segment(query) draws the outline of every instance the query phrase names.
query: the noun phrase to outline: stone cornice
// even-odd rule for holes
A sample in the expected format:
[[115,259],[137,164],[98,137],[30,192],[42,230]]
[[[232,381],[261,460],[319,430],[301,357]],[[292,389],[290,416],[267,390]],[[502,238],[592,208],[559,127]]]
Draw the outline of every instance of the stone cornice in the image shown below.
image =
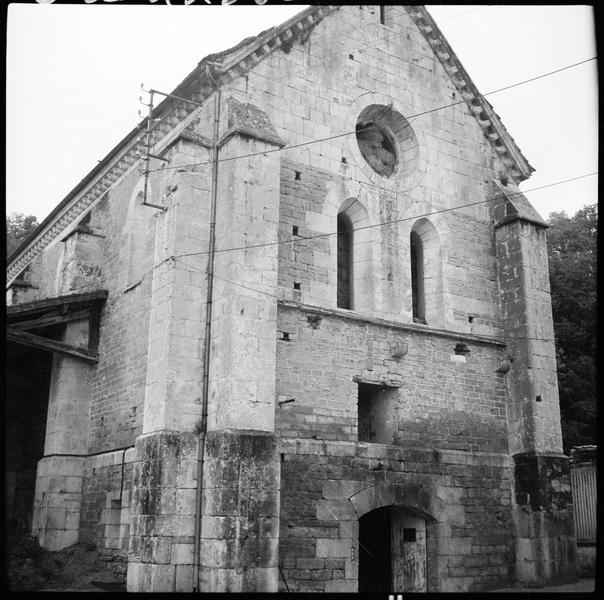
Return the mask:
[[441,329],[428,326],[409,323],[402,323],[388,320],[347,310],[321,307],[313,305],[304,304],[289,300],[283,300],[279,299],[277,302],[278,306],[301,311],[306,313],[323,317],[331,317],[373,325],[390,329],[394,329],[431,336],[436,336],[476,343],[505,347],[506,343],[499,338],[468,333],[464,333]]
[[[137,140],[141,130],[146,126],[146,119],[122,139],[116,146],[67,196],[9,258],[7,272],[8,286],[31,261],[45,248],[68,235],[81,219],[119,179],[138,163],[140,144]],[[245,40],[233,48],[204,58],[173,92],[177,96],[189,98],[200,104],[213,93],[215,81],[221,85],[227,84],[249,71],[279,47],[286,50],[298,39],[304,40],[314,26],[339,7],[316,6],[308,8],[279,26],[268,30],[253,38]],[[433,49],[475,117],[505,168],[510,179],[517,182],[529,177],[532,169],[488,102],[481,96],[424,6],[407,7],[408,12]],[[190,115],[198,110],[197,106],[168,97],[156,107],[151,118],[159,119],[153,131],[151,146],[155,145],[169,134]]]
[[[121,140],[116,146],[67,196],[9,258],[7,268],[7,287],[9,287],[22,270],[45,248],[68,235],[86,213],[140,158],[136,155],[140,148],[137,138],[146,125],[146,119]],[[249,41],[245,40],[233,48],[224,52],[207,56],[198,65],[173,92],[176,96],[187,97],[199,104],[212,94],[214,87],[207,72],[209,67],[216,71],[212,77],[222,86],[232,81],[251,69],[275,50],[289,45],[306,34],[327,14],[338,8],[317,6],[308,8],[279,26],[268,30]],[[157,119],[161,117],[153,132],[151,146],[156,144],[192,113],[197,111],[197,105],[184,103],[168,97],[153,110],[152,118]]]
[[507,174],[508,178],[517,183],[528,178],[534,170],[530,165],[490,104],[480,93],[435,22],[424,6],[407,6],[405,8],[445,69],[459,93],[466,103],[502,164],[502,175]]

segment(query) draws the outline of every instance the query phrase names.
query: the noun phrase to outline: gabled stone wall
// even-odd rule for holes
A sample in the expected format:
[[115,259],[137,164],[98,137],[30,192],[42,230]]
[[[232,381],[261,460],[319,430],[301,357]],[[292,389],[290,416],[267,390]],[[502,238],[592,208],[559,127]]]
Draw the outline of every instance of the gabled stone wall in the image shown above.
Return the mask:
[[[110,291],[100,321],[99,362],[75,382],[57,360],[54,378],[66,391],[55,398],[64,409],[79,395],[72,438],[55,410],[50,416],[47,434],[61,440],[60,461],[47,456],[39,465],[36,530],[55,544],[94,539],[112,561],[126,560],[129,591],[356,591],[358,584],[358,519],[381,507],[399,507],[405,515],[391,538],[402,545],[404,528],[418,530],[425,571],[415,573],[413,587],[434,591],[480,591],[520,579],[538,582],[573,574],[561,564],[573,543],[564,461],[559,454],[559,416],[543,232],[527,202],[500,214],[509,187],[493,182],[505,168],[485,133],[484,120],[462,100],[452,61],[446,70],[405,6],[388,7],[386,23],[381,23],[379,7],[347,6],[334,10],[309,31],[297,33],[239,77],[220,87],[219,162],[214,189],[211,168],[214,103],[205,102],[180,137],[174,132],[155,149],[168,162],[152,159],[147,200],[167,210],[142,206],[142,179],[135,167],[119,177],[76,230],[40,254],[30,266],[30,283],[12,294],[17,301],[101,286]],[[344,212],[351,225],[351,310],[337,309],[337,214]],[[212,189],[217,197],[216,251],[209,372],[203,373]],[[411,232],[422,241],[425,314],[413,315]],[[380,405],[370,422],[358,423],[372,407],[359,408],[359,386]],[[54,504],[62,478],[70,484],[70,505]],[[204,376],[208,376],[207,431],[202,431]],[[558,533],[562,539],[544,559],[543,550]]]

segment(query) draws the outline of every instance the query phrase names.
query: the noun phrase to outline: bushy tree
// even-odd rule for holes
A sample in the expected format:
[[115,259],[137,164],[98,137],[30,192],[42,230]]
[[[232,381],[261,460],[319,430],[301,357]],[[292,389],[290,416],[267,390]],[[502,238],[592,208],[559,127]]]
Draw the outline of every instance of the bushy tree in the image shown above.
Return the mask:
[[597,253],[597,204],[585,207],[570,218],[563,212],[551,213],[548,219],[548,251],[554,327],[555,331],[558,377],[564,449],[567,453],[574,445],[596,444],[596,312],[597,308],[596,289]]
[[19,246],[24,239],[32,233],[38,225],[38,222],[36,217],[32,215],[26,215],[14,212],[6,216],[6,230],[7,256],[10,256],[15,249]]

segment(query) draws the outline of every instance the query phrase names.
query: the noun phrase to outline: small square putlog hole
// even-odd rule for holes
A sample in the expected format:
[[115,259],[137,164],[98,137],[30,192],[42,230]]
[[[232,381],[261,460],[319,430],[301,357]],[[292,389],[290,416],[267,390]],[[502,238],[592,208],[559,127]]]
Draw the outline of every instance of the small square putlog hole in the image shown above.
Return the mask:
[[414,528],[403,528],[403,542],[415,542],[416,540],[416,529]]

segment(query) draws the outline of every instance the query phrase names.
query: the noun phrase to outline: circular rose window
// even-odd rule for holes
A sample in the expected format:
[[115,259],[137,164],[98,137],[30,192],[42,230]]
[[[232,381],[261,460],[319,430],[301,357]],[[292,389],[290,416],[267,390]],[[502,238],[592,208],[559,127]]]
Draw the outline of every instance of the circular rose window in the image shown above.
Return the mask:
[[365,108],[358,117],[356,125],[356,137],[360,153],[371,168],[382,177],[389,178],[396,174],[409,175],[416,165],[419,151],[417,139],[407,120],[389,105],[374,104]]

